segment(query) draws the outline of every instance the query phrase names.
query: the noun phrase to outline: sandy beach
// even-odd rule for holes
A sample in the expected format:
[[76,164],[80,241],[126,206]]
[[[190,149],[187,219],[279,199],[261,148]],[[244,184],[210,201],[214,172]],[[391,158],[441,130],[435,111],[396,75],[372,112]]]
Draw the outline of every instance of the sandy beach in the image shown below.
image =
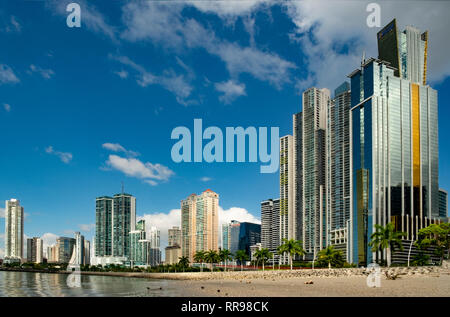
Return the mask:
[[[306,278],[272,279],[232,280],[177,281],[179,289],[183,296],[258,297],[321,297],[328,296],[333,297],[350,296],[377,297],[382,296],[395,297],[399,296],[440,297],[450,297],[450,275],[446,275],[426,276],[407,276],[398,278],[394,280],[381,279],[381,287],[371,288],[367,286],[366,278],[361,276],[337,277],[325,278],[327,277]],[[304,284],[308,281],[312,281],[314,284]]]

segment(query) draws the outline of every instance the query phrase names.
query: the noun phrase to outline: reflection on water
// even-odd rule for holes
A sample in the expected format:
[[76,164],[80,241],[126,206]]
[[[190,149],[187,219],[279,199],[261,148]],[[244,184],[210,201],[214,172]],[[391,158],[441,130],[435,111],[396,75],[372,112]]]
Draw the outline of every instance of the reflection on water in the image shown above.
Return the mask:
[[24,296],[54,296],[58,297],[65,296],[151,296],[179,296],[175,281],[161,280],[154,280],[143,278],[136,278],[105,276],[81,275],[81,288],[71,288],[67,285],[66,280],[68,275],[64,274],[35,273],[23,272],[14,272],[0,271],[0,296],[7,296],[11,297]]

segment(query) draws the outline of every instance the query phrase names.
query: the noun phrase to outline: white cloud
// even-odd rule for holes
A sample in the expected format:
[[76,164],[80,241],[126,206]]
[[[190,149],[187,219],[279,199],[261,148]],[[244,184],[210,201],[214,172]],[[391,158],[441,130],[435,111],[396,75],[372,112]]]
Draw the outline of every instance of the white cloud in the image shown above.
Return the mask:
[[60,158],[61,161],[67,164],[72,160],[73,156],[71,153],[67,152],[62,152],[54,150],[52,146],[47,146],[49,147],[45,148],[45,152],[49,154],[55,155]]
[[124,70],[120,70],[122,71],[113,72],[117,75],[122,79],[126,79],[128,76],[128,72]]
[[[222,59],[233,78],[242,73],[247,73],[262,81],[268,81],[277,88],[291,81],[291,71],[296,68],[295,64],[284,60],[274,53],[261,51],[255,47],[242,47],[236,44],[221,40],[216,35],[213,30],[207,29],[194,19],[185,19],[180,12],[187,3],[164,3],[150,1],[139,3],[130,3],[123,7],[123,18],[126,28],[121,37],[132,42],[143,40],[149,40],[155,43],[180,51],[186,48],[203,48],[209,53]],[[256,5],[249,5],[246,9],[256,8]],[[229,10],[230,14],[238,10]],[[228,3],[223,8],[227,8]]]
[[5,103],[3,105],[4,109],[6,112],[10,112],[11,108],[11,106],[9,104]]
[[[372,1],[287,1],[286,5],[288,14],[297,27],[296,34],[292,34],[292,38],[302,44],[302,50],[306,56],[305,62],[309,76],[299,82],[299,88],[304,89],[313,85],[321,87],[334,88],[346,79],[346,75],[358,67],[363,51],[365,51],[367,57],[378,57],[376,34],[381,28],[369,28],[366,24],[367,13],[366,8],[367,4]],[[400,1],[380,1],[382,27],[396,17],[401,31],[406,24],[415,26],[423,31],[429,30],[429,64],[428,73],[432,82],[441,80],[450,74],[450,61],[444,53],[450,49],[447,31],[450,27],[450,21],[447,16],[450,9],[450,3],[446,1],[415,1],[413,6]]]
[[259,219],[250,213],[246,209],[238,207],[233,207],[224,210],[223,208],[219,206],[219,225],[221,228],[222,224],[225,224],[231,222],[231,220],[236,220],[240,222],[248,222],[260,224],[261,223],[260,219]]
[[129,150],[127,150],[121,145],[117,143],[105,143],[101,146],[105,149],[115,152],[122,152],[126,154],[127,156],[131,156],[133,157],[141,155],[137,152]]
[[217,1],[213,0],[207,1],[188,0],[187,3],[191,4],[201,11],[208,13],[214,13],[224,18],[228,18],[233,17],[247,15],[256,10],[262,5],[266,4],[270,2],[269,0],[245,0],[245,1],[227,0]]
[[5,218],[5,208],[1,208],[0,206],[0,218]]
[[11,15],[8,22],[7,23],[5,18],[6,25],[4,28],[0,29],[0,31],[8,33],[15,32],[20,32],[22,28],[21,24],[18,22],[16,17],[12,15]]
[[50,69],[44,69],[38,66],[31,64],[29,73],[36,73],[40,74],[43,78],[48,79],[49,79],[54,75],[54,71]]
[[17,83],[20,81],[13,71],[8,65],[4,64],[0,64],[0,84],[13,83]]
[[49,233],[44,233],[41,237],[41,238],[43,241],[43,245],[45,252],[47,248],[47,247],[56,244],[56,240],[59,236],[55,234],[51,233],[47,232]]
[[14,27],[15,31],[20,32],[21,30],[21,26],[19,22],[17,20],[15,16],[11,16],[10,19],[11,25]]
[[230,104],[233,101],[240,96],[246,95],[245,88],[245,84],[240,84],[232,80],[228,80],[228,81],[215,84],[215,89],[220,92],[223,93],[219,98],[219,100],[226,104]]
[[212,178],[208,177],[204,176],[206,177],[202,177],[200,180],[203,182],[208,182],[212,180]]
[[89,232],[93,230],[94,228],[95,230],[95,224],[80,224],[79,227],[81,231],[85,232]]
[[115,155],[110,155],[106,162],[107,166],[122,172],[128,176],[138,178],[151,185],[156,185],[160,181],[167,181],[170,177],[174,175],[174,172],[167,167],[158,163],[154,164],[149,162],[144,163],[138,159],[132,158],[125,158]]
[[163,73],[159,75],[154,74],[148,71],[142,66],[136,63],[126,56],[117,56],[109,55],[110,58],[130,67],[137,72],[136,83],[142,87],[146,87],[150,85],[160,85],[165,89],[173,93],[176,97],[177,102],[184,105],[192,104],[193,100],[186,100],[190,96],[193,89],[187,77],[181,74],[176,73],[171,69],[163,71]]

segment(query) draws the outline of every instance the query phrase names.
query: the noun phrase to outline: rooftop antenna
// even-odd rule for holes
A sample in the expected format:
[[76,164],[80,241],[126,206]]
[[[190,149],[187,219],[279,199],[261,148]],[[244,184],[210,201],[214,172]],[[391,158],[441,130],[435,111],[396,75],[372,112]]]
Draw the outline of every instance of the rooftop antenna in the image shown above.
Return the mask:
[[122,180],[121,184],[122,192],[122,196],[124,193],[124,184]]
[[365,56],[365,50],[363,50],[361,64],[361,66],[364,65],[366,59]]

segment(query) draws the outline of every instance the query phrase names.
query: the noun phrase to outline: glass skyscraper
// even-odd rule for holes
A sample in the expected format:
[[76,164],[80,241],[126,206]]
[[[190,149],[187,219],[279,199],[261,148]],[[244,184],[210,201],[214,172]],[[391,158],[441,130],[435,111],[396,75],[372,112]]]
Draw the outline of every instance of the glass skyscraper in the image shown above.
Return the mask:
[[345,82],[335,89],[334,96],[328,108],[327,121],[327,139],[326,143],[327,149],[327,178],[326,182],[327,194],[327,216],[328,238],[327,245],[332,245],[347,255],[348,229],[350,218],[350,144],[349,121],[349,115],[351,100],[350,84]]
[[309,257],[312,256],[325,246],[327,241],[326,212],[326,135],[327,110],[330,102],[330,93],[328,89],[320,89],[312,87],[308,89],[303,93],[302,129],[301,145],[299,141],[295,146],[302,146],[302,200],[302,236],[303,246]]
[[261,240],[262,248],[265,248],[272,252],[274,256],[274,260],[277,261],[279,257],[277,249],[280,244],[280,212],[279,199],[269,199],[261,202]]
[[349,75],[351,79],[351,105],[350,122],[351,144],[351,226],[350,255],[352,262],[366,265],[381,256],[380,252],[373,253],[367,243],[374,230],[374,224],[385,225],[390,222],[394,223],[396,230],[407,232],[407,239],[415,239],[420,228],[427,226],[438,217],[439,190],[438,183],[438,109],[437,92],[426,84],[427,47],[428,35],[408,26],[402,33],[398,31],[395,19],[378,33],[379,59],[363,60],[360,67]]
[[105,256],[122,257],[128,257],[130,253],[130,238],[129,233],[135,229],[136,219],[136,198],[129,194],[122,193],[114,195],[114,197],[103,196],[96,199],[96,225],[95,248],[95,255],[101,257]]

